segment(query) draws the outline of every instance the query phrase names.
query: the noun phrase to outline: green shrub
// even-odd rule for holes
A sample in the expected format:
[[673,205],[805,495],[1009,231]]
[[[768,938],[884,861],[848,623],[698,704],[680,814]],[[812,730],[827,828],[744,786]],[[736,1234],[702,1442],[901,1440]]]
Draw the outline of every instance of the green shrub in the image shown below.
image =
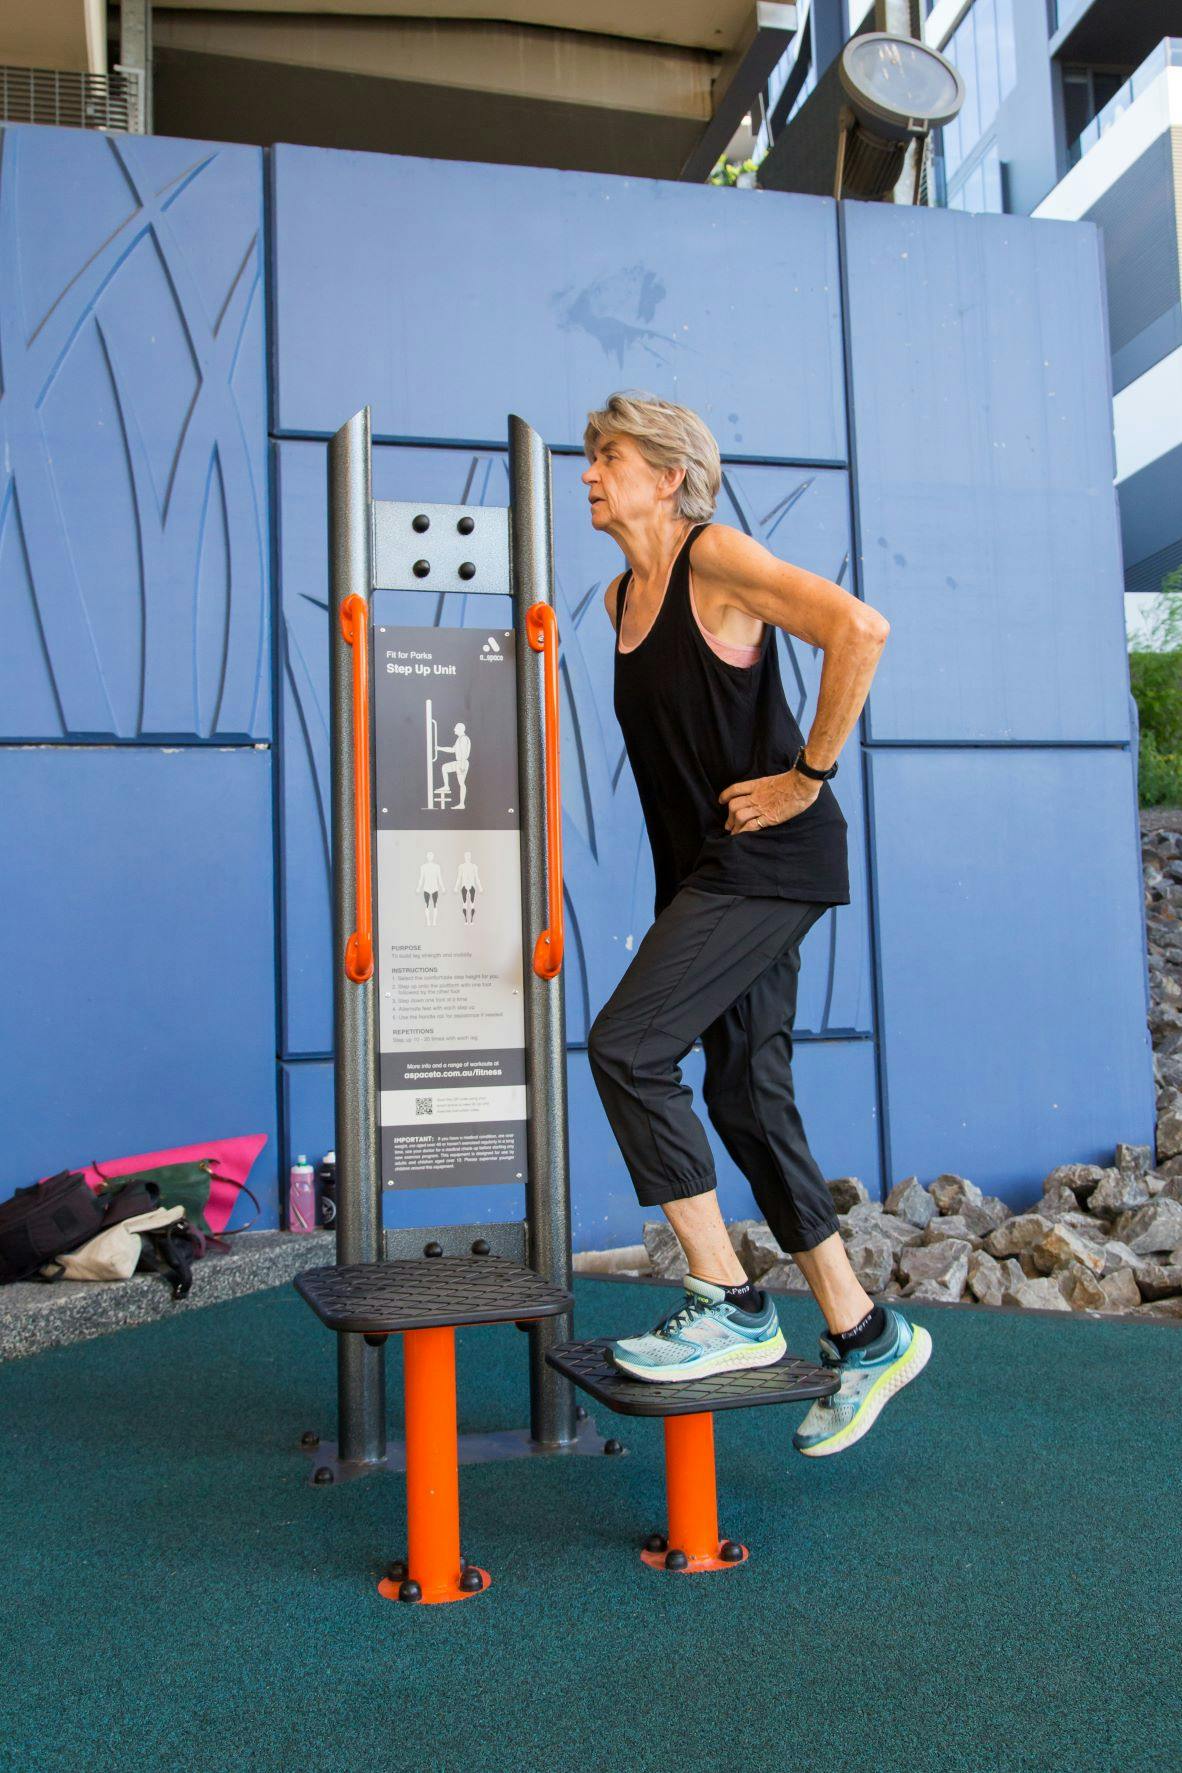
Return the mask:
[[1148,629],[1147,644],[1129,651],[1130,686],[1138,707],[1140,738],[1138,778],[1139,803],[1143,806],[1182,805],[1182,569],[1163,580],[1161,600]]
[[1142,807],[1168,806],[1173,807],[1182,806],[1182,751],[1163,752],[1158,749],[1152,735],[1143,737],[1140,745],[1138,779],[1139,803]]

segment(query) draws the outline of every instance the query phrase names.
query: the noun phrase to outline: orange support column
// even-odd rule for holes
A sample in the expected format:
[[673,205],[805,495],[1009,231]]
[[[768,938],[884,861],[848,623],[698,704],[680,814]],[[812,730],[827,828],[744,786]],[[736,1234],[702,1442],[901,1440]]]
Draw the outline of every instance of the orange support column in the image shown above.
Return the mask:
[[668,1519],[667,1546],[644,1550],[640,1556],[652,1567],[692,1573],[725,1569],[747,1560],[747,1549],[732,1541],[720,1541],[718,1525],[713,1424],[710,1412],[666,1417],[664,1422]]
[[447,1326],[403,1332],[408,1553],[406,1581],[383,1580],[378,1590],[388,1598],[435,1603],[466,1599],[488,1587],[492,1578],[474,1566],[461,1567],[459,1526],[458,1446],[456,1405],[455,1331]]

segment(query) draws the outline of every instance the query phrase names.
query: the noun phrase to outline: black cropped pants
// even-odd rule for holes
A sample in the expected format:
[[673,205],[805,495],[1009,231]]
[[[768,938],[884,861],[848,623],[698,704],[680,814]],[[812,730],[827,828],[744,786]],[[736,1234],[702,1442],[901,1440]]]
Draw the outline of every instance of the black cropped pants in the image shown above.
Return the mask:
[[794,1096],[790,1061],[802,938],[830,906],[824,903],[762,896],[719,894],[684,886],[649,928],[625,974],[592,1023],[587,1043],[591,1071],[641,1205],[656,1205],[714,1190],[717,1175],[705,1130],[692,1107],[692,1090],[681,1081],[680,1062],[699,1038],[705,1055],[703,1098],[713,1127],[749,1184],[761,1212],[783,1249],[793,1252],[810,1249],[839,1229],[831,1195],[808,1145]]

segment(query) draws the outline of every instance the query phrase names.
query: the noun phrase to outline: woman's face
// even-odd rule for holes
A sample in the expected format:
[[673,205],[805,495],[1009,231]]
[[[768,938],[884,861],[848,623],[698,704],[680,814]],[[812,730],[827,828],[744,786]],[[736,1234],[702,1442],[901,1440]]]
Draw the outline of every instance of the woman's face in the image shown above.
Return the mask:
[[644,459],[631,436],[608,433],[600,436],[582,480],[587,487],[592,525],[596,530],[609,530],[615,526],[632,524],[652,517],[660,501],[662,491],[667,497],[669,489],[661,484],[674,473],[655,469]]

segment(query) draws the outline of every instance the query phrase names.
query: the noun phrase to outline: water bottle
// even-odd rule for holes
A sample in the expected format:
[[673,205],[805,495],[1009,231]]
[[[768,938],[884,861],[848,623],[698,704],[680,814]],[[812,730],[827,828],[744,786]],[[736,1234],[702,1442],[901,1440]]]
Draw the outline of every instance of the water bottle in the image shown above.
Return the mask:
[[289,1179],[288,1206],[288,1231],[300,1233],[310,1233],[316,1229],[315,1197],[315,1177],[313,1168],[308,1162],[305,1156],[301,1155],[291,1169]]
[[336,1188],[335,1151],[330,1151],[324,1156],[317,1170],[318,1216],[320,1226],[330,1230],[335,1227],[336,1215]]

